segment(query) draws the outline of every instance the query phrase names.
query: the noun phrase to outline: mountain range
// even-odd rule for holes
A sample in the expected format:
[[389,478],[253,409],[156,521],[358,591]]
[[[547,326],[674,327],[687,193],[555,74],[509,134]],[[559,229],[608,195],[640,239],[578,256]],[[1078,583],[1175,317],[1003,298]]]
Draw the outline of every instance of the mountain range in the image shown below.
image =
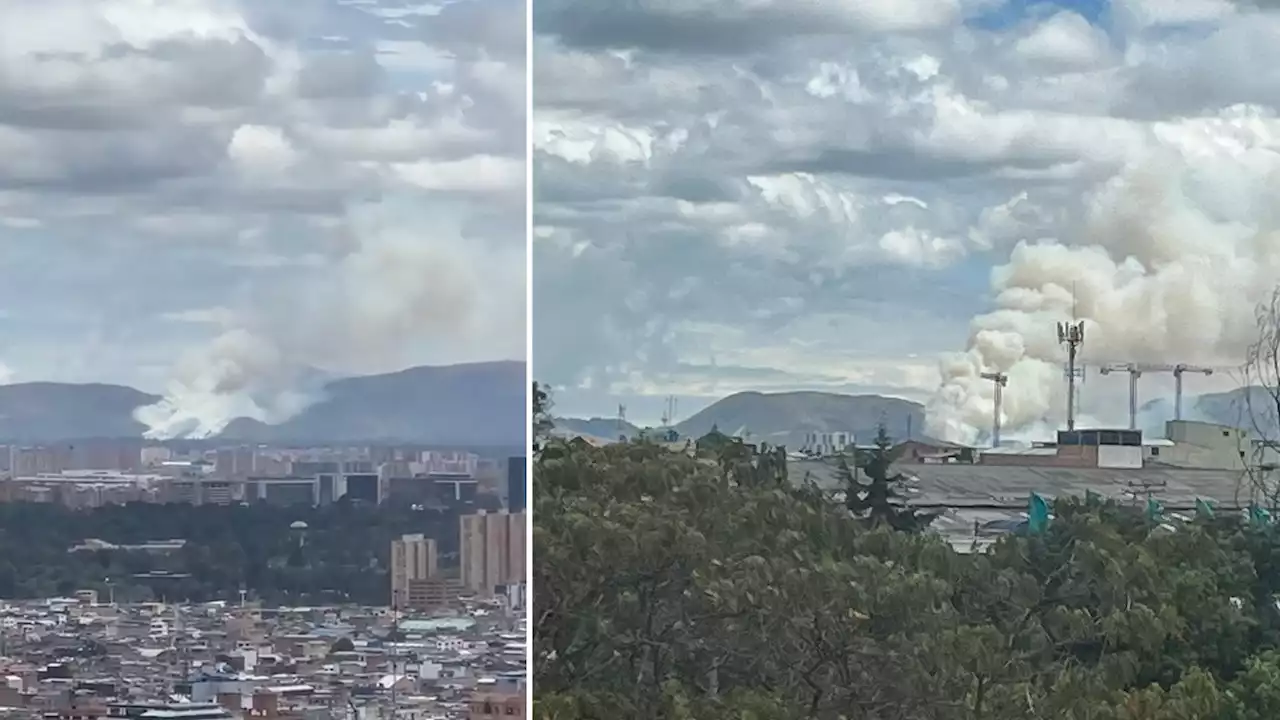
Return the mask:
[[[229,424],[216,439],[241,442],[292,444],[331,442],[396,442],[467,446],[524,446],[527,429],[525,364],[516,360],[441,366],[419,366],[392,373],[336,379],[325,384],[319,399],[296,416],[274,425],[242,417]],[[0,386],[0,440],[31,443],[90,438],[140,438],[147,428],[132,417],[134,409],[157,402],[161,398],[123,385],[34,382]]]
[[[788,392],[774,393],[742,392],[723,398],[674,426],[679,436],[696,438],[715,428],[728,434],[742,436],[752,441],[797,448],[803,446],[807,432],[841,431],[852,432],[859,442],[871,442],[882,423],[894,439],[923,438],[924,410],[922,404],[902,399],[872,395],[847,395],[817,392]],[[588,436],[606,440],[616,440],[620,436],[632,437],[641,431],[637,426],[609,418],[555,418],[554,423],[559,434]]]
[[[924,406],[918,402],[875,395],[847,395],[817,392],[795,392],[773,393],[744,392],[725,397],[673,427],[681,437],[699,437],[715,427],[726,433],[794,448],[803,447],[806,432],[851,432],[859,443],[870,442],[882,423],[894,441],[907,438],[928,440],[924,433]],[[1185,398],[1184,418],[1253,429],[1251,420],[1242,409],[1246,407],[1246,388]],[[563,435],[579,435],[612,441],[620,436],[633,437],[641,431],[639,427],[616,418],[554,418],[557,432]],[[1173,417],[1172,403],[1158,399],[1141,407],[1139,422],[1146,433],[1154,437],[1163,436],[1165,420]],[[1280,422],[1262,422],[1262,430],[1274,438],[1280,438]],[[1270,399],[1260,388],[1252,388],[1256,403]]]

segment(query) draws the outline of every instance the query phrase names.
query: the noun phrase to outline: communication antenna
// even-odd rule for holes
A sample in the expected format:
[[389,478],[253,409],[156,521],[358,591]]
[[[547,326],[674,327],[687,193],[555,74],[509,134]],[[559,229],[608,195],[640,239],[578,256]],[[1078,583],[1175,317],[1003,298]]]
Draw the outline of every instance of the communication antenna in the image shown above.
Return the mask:
[[[1083,392],[1083,386],[1086,382],[1087,370],[1087,364],[1081,363],[1073,369],[1068,363],[1063,365],[1063,378],[1068,380],[1069,388],[1075,388],[1071,399],[1074,403],[1073,407],[1077,412],[1082,404],[1081,400]],[[1072,300],[1072,310],[1071,321],[1074,325],[1079,321],[1078,304],[1078,296],[1076,290],[1077,285],[1074,281],[1071,286]],[[1070,381],[1074,378],[1077,382],[1073,385]]]
[[662,417],[662,423],[663,427],[671,427],[675,421],[677,406],[677,399],[673,396],[667,396],[665,399],[666,408]]
[[617,424],[617,429],[619,437],[621,438],[625,436],[626,411],[626,407],[623,403],[618,405]]
[[1078,352],[1084,341],[1084,321],[1073,321],[1066,323],[1057,323],[1058,342],[1067,346],[1068,354],[1067,368],[1066,372],[1068,385],[1067,430],[1072,432],[1075,428],[1075,413],[1076,395],[1077,361]]

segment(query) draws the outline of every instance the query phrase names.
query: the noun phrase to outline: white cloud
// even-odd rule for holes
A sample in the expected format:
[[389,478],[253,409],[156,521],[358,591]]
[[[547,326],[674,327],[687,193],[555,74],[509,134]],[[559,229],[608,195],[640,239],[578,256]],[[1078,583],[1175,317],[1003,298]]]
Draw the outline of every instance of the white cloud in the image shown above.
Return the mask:
[[[769,3],[699,5],[638,2],[623,6],[558,0],[535,7],[535,369],[543,380],[564,388],[557,402],[564,411],[610,414],[616,402],[640,405],[667,394],[705,397],[737,389],[826,388],[882,391],[934,400],[935,414],[959,434],[980,429],[991,416],[990,388],[974,379],[983,368],[1015,369],[1005,401],[1013,425],[1060,412],[1061,367],[1052,324],[1071,315],[1074,284],[1080,313],[1094,323],[1088,351],[1093,360],[1225,361],[1238,353],[1251,321],[1250,302],[1277,277],[1275,190],[1278,121],[1270,107],[1280,87],[1280,18],[1271,13],[1227,3],[1117,0],[1106,22],[1092,22],[1064,2],[1023,17],[996,2],[936,6],[930,20],[891,26],[872,3],[843,14],[824,2],[788,21]],[[1123,395],[1115,408],[1090,397],[1098,416],[1123,415]],[[972,350],[940,365],[944,352]]]
[[[129,382],[159,392],[169,380],[191,381],[192,367],[244,356],[242,338],[271,329],[271,341],[251,355],[280,361],[247,383],[260,395],[285,394],[299,368],[315,365],[337,374],[387,369],[392,366],[522,357],[524,353],[524,4],[518,0],[467,0],[409,10],[398,3],[319,0],[282,4],[234,0],[53,0],[37,3],[6,3],[0,11],[0,234],[0,307],[6,308],[4,359],[22,379]],[[175,378],[155,373],[176,363]]]

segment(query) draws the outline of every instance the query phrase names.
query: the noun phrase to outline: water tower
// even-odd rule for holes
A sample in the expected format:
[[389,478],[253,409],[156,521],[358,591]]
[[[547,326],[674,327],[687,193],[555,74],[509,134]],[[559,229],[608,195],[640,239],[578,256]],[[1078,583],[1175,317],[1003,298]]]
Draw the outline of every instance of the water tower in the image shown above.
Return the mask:
[[306,537],[308,526],[306,522],[299,520],[290,524],[290,532],[295,542],[295,546],[299,549],[304,548],[306,541]]

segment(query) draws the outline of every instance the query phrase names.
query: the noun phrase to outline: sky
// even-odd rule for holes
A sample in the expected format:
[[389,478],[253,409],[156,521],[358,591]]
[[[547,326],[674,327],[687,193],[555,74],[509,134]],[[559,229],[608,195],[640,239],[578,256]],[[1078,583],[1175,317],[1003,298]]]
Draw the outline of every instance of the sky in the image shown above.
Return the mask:
[[[1253,333],[1253,309],[1280,276],[1280,236],[1274,212],[1280,141],[1280,16],[1264,8],[1218,0],[881,0],[784,3],[779,0],[635,0],[613,3],[543,0],[534,6],[534,369],[552,387],[558,414],[611,416],[625,403],[629,420],[655,422],[670,395],[679,398],[678,419],[733,391],[808,390],[896,395],[928,403],[934,434],[968,440],[992,414],[992,389],[980,372],[1009,372],[1005,426],[1027,427],[1060,409],[1065,393],[1054,323],[1077,316],[1087,321],[1086,359],[1092,362],[1200,363],[1220,369],[1213,377],[1187,377],[1193,392],[1225,388]],[[1123,376],[1090,376],[1086,410],[1113,416],[1125,407]],[[1154,393],[1167,391],[1169,379],[1149,376],[1141,381]]]
[[286,385],[313,368],[331,374],[379,372],[414,365],[524,358],[526,351],[525,123],[526,85],[526,16],[522,0],[444,0],[431,4],[354,0],[19,0],[0,4],[0,347],[1,381],[123,382],[156,393],[230,363]]

